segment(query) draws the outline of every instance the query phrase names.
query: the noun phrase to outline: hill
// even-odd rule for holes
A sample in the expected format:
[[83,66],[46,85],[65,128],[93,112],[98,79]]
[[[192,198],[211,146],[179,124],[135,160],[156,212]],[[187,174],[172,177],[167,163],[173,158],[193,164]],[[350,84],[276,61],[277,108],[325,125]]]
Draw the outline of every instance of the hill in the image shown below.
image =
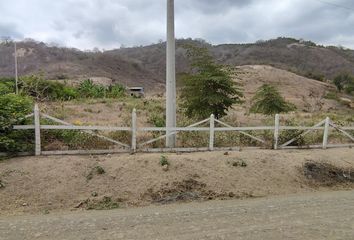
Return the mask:
[[[49,78],[56,79],[69,79],[95,77],[106,77],[118,82],[132,86],[140,85],[150,89],[155,89],[164,85],[165,73],[165,43],[160,43],[147,46],[117,49],[103,52],[84,52],[76,49],[51,46],[33,41],[18,42],[19,56],[19,74],[24,75],[42,72]],[[245,65],[268,65],[293,72],[303,76],[309,76],[315,78],[323,78],[331,79],[340,72],[350,72],[354,74],[354,51],[337,47],[324,47],[311,42],[287,38],[280,38],[272,40],[259,42],[252,44],[235,44],[211,45],[201,40],[186,39],[177,41],[176,57],[177,73],[189,72],[189,64],[185,54],[184,44],[196,44],[206,46],[210,51],[218,63],[236,66]],[[0,76],[13,76],[14,71],[13,56],[13,45],[2,43],[0,47]]]

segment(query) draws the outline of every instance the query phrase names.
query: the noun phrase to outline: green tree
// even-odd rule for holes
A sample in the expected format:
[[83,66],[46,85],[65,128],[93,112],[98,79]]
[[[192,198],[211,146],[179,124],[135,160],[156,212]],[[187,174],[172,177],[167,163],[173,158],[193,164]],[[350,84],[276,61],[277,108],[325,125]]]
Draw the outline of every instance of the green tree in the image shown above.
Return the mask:
[[285,101],[285,100],[274,86],[267,84],[263,84],[257,91],[255,95],[252,100],[252,105],[250,111],[254,113],[259,113],[267,115],[273,115],[278,113],[287,112],[291,111],[296,109],[295,105],[292,104]]
[[351,75],[347,73],[343,73],[338,75],[334,78],[333,82],[337,88],[339,92],[340,92],[344,90],[346,93],[351,94],[354,90],[354,76]]
[[243,95],[241,90],[232,79],[232,74],[231,70],[215,63],[207,48],[203,48],[192,45],[185,46],[192,67],[191,74],[187,74],[183,76],[183,82],[184,84],[181,96],[182,100],[182,106],[185,110],[187,117],[206,118],[213,114],[214,114],[216,118],[220,118],[228,113],[227,112],[234,104],[241,103]]

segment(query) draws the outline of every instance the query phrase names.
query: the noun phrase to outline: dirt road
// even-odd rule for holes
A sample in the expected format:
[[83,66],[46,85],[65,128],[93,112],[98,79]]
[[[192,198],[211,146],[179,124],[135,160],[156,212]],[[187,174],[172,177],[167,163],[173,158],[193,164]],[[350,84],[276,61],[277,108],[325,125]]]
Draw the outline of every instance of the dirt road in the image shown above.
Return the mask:
[[302,239],[354,239],[354,191],[347,192],[331,192],[246,200],[214,201],[199,203],[180,204],[121,210],[103,211],[77,212],[32,216],[0,217],[0,240],[37,239],[86,239],[193,239]]

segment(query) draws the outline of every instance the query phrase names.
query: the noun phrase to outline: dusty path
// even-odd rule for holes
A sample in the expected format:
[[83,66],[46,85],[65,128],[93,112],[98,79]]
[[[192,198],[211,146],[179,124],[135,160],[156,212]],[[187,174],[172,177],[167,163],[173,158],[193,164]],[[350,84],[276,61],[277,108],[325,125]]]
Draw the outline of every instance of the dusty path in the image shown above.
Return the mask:
[[0,240],[37,239],[127,239],[240,239],[313,239],[354,239],[354,191],[347,192],[331,192],[247,200],[215,201],[200,203],[181,204],[121,210],[55,214],[19,217],[0,217]]

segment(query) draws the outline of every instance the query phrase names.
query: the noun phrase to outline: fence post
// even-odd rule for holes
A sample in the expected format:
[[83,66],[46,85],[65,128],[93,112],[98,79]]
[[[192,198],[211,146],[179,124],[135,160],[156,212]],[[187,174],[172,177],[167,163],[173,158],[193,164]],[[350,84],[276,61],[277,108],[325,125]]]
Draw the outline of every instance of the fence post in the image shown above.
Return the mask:
[[34,109],[34,115],[35,133],[35,154],[36,156],[40,156],[41,154],[41,144],[40,127],[40,114],[38,104],[35,104]]
[[324,129],[323,144],[323,149],[327,149],[328,139],[329,129],[330,123],[330,119],[331,118],[327,117],[325,123]]
[[213,151],[214,149],[214,141],[215,125],[215,117],[213,113],[210,117],[210,132],[209,147],[209,151]]
[[274,137],[274,149],[276,150],[278,149],[279,139],[279,114],[276,114],[275,117],[275,122]]
[[136,109],[134,108],[132,112],[132,130],[131,128],[132,134],[132,141],[131,148],[132,152],[136,152],[137,142],[136,142],[137,126],[137,120]]

